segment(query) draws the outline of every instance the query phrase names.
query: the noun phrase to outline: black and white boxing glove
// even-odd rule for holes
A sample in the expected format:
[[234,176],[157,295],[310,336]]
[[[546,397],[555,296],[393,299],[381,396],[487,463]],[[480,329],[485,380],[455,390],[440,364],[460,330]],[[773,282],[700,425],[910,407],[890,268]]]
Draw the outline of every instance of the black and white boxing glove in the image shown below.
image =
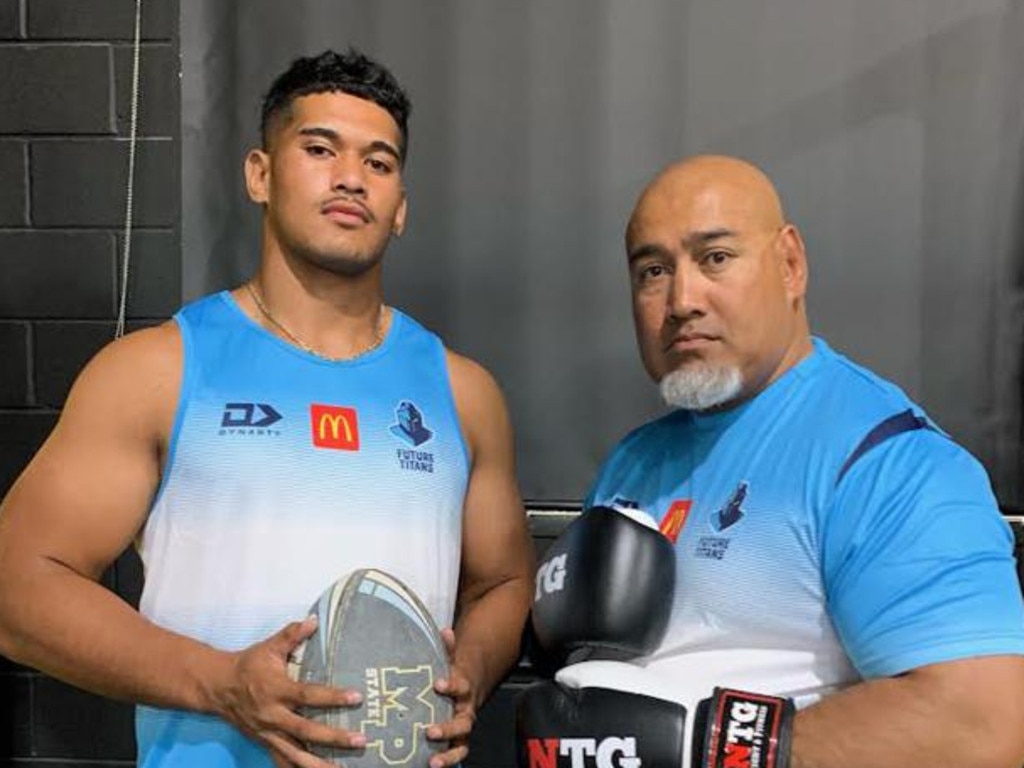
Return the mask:
[[696,692],[680,690],[627,660],[652,653],[663,638],[670,617],[675,586],[675,558],[672,545],[648,516],[638,511],[597,507],[586,510],[549,548],[539,568],[531,620],[535,638],[546,653],[570,664],[557,673],[555,681],[540,682],[524,690],[517,703],[517,749],[520,768],[787,768],[794,707],[792,700],[709,686]]
[[675,558],[672,545],[650,517],[641,512],[594,506],[586,510],[566,528],[546,552],[537,572],[535,594],[531,617],[534,633],[541,648],[561,664],[593,659],[629,659],[652,652],[663,638],[670,617],[675,586]]
[[680,691],[672,691],[669,698],[663,698],[661,683],[642,668],[622,662],[591,661],[565,668],[554,680],[533,685],[520,696],[517,711],[517,755],[519,768],[784,768],[788,767],[794,706],[788,699],[716,687],[706,698],[693,697],[684,705]]

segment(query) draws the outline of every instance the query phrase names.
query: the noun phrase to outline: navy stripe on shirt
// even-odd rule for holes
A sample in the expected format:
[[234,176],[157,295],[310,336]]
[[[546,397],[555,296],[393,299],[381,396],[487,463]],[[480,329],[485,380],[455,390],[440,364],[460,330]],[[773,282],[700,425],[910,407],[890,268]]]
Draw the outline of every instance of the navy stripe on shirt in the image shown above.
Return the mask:
[[846,461],[840,471],[836,482],[837,486],[854,463],[870,450],[881,443],[899,434],[920,429],[931,429],[930,425],[926,419],[913,413],[913,411],[909,409],[888,418],[876,425],[860,443]]

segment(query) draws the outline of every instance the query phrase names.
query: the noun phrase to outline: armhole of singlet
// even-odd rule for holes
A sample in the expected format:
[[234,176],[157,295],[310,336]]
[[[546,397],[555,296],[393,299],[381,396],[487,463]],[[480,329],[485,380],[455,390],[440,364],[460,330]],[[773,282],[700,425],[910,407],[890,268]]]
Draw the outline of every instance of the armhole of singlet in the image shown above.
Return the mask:
[[439,350],[440,362],[446,384],[445,395],[453,422],[457,428],[458,440],[461,450],[467,481],[470,473],[472,464],[466,437],[455,399],[450,370],[447,357],[449,353],[440,338],[434,336],[434,343]]
[[926,419],[914,413],[909,409],[884,420],[876,425],[862,440],[846,460],[841,468],[835,483],[837,486],[856,462],[873,448],[897,435],[921,429],[933,429]]
[[195,347],[190,324],[180,311],[173,318],[177,325],[181,336],[182,350],[182,370],[180,387],[175,412],[175,416],[160,482],[149,511],[157,507],[170,477],[175,460],[178,441],[186,413],[198,366],[195,356]]

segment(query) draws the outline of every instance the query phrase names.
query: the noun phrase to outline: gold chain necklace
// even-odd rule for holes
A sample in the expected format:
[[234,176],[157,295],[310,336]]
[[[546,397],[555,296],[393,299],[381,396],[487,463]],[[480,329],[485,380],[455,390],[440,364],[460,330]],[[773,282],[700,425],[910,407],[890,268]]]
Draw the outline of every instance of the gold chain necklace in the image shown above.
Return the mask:
[[379,311],[378,318],[374,331],[374,340],[365,348],[355,354],[342,356],[330,356],[317,350],[298,337],[273,316],[265,304],[253,281],[244,284],[248,292],[262,316],[289,340],[304,351],[318,358],[332,362],[350,361],[366,355],[379,347],[383,340],[383,329],[385,318],[386,306],[382,304]]

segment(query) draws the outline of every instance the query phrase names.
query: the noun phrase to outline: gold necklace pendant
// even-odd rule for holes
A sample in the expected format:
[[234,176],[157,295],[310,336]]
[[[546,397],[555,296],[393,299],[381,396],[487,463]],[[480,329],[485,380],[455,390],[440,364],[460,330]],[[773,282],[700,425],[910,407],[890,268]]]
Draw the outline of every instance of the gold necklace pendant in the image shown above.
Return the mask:
[[279,321],[269,310],[256,287],[254,281],[247,281],[245,286],[254,303],[261,314],[271,325],[279,331],[291,342],[307,353],[321,359],[332,362],[350,361],[365,356],[379,347],[383,341],[383,329],[387,307],[381,304],[376,325],[374,331],[374,340],[364,349],[351,355],[341,356],[331,356],[317,350],[297,336]]

